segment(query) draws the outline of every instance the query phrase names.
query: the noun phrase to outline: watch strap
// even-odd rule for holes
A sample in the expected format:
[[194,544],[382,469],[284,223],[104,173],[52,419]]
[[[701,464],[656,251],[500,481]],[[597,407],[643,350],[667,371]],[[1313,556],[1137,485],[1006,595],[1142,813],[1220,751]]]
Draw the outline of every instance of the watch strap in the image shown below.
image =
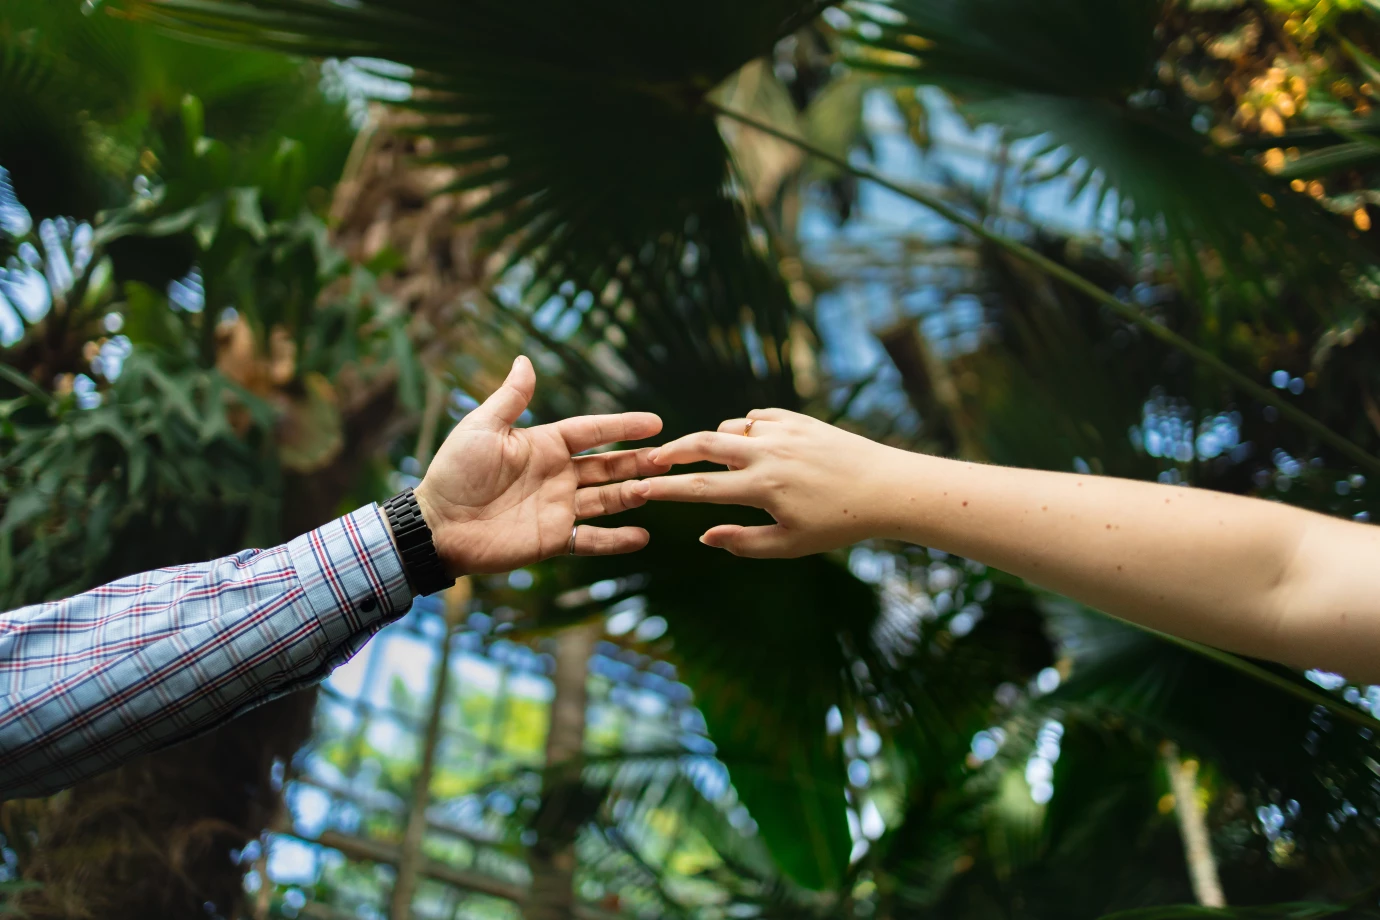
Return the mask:
[[408,488],[383,503],[383,509],[393,533],[402,563],[404,573],[415,595],[424,596],[436,593],[454,584],[454,578],[449,577],[436,549],[432,533],[423,516],[413,490]]

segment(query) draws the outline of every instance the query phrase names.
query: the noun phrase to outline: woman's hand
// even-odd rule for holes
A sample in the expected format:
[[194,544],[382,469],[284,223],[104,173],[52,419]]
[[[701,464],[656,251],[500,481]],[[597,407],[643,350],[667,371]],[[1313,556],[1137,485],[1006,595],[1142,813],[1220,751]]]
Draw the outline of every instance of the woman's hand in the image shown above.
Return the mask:
[[772,558],[798,557],[845,546],[876,535],[884,528],[888,476],[908,455],[804,415],[778,409],[754,410],[747,418],[725,421],[716,432],[697,432],[662,446],[651,457],[659,467],[708,461],[728,467],[727,471],[668,476],[645,481],[648,499],[742,505],[765,509],[776,520],[774,525],[751,527],[720,525],[702,535],[701,542],[745,557]]

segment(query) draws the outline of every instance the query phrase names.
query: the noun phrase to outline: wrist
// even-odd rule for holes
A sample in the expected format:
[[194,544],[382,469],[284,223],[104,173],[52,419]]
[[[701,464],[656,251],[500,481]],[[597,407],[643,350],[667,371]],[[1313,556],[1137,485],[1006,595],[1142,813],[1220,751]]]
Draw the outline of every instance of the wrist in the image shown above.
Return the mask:
[[463,576],[462,566],[446,551],[451,542],[450,538],[452,526],[446,516],[439,510],[440,505],[426,479],[412,490],[423,518],[431,532],[434,545],[439,556],[448,573],[456,578]]
[[891,539],[921,545],[929,545],[932,536],[925,525],[933,518],[936,505],[936,495],[941,492],[946,465],[952,462],[943,458],[884,446],[881,454],[871,466],[872,474],[869,479],[870,528],[876,538]]
[[414,593],[420,595],[430,595],[450,586],[456,577],[439,552],[437,537],[433,524],[436,519],[434,513],[423,510],[423,503],[415,490],[407,489],[383,503],[382,511],[391,539],[402,563],[404,573]]
[[435,538],[442,530],[444,520],[436,508],[436,502],[425,479],[412,490],[423,518]]

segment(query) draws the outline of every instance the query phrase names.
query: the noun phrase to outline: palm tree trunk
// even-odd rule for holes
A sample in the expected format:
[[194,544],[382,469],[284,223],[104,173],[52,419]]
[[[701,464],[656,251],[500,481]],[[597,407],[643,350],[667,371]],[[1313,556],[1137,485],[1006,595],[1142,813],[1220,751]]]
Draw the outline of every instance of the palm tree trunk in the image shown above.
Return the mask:
[[588,665],[602,632],[602,624],[597,622],[569,628],[558,636],[555,653],[554,696],[552,700],[542,804],[534,823],[539,838],[529,851],[528,860],[532,875],[532,890],[524,909],[525,920],[567,920],[574,915],[575,897],[573,882],[576,863],[575,840],[583,820],[581,772],[584,756]]
[[1226,905],[1215,859],[1212,853],[1204,812],[1197,794],[1197,762],[1192,760],[1180,761],[1177,745],[1166,742],[1161,749],[1171,785],[1193,891],[1199,904],[1205,907],[1220,908]]
[[415,776],[412,800],[391,900],[390,917],[394,920],[408,920],[411,916],[411,905],[423,860],[422,845],[427,823],[427,812],[430,802],[430,790],[436,755],[441,738],[442,718],[448,691],[450,641],[469,608],[470,584],[468,579],[462,579],[445,593],[445,629],[437,644],[438,657],[432,681],[432,696],[424,738],[422,758]]

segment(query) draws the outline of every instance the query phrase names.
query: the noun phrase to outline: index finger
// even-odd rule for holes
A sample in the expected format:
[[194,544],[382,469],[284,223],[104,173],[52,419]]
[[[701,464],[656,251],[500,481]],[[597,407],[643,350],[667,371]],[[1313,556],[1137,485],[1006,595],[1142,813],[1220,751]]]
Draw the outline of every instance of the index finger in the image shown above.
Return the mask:
[[562,437],[572,455],[605,445],[622,441],[638,440],[653,436],[662,430],[662,421],[656,414],[642,412],[630,412],[618,414],[574,417],[553,424]]

